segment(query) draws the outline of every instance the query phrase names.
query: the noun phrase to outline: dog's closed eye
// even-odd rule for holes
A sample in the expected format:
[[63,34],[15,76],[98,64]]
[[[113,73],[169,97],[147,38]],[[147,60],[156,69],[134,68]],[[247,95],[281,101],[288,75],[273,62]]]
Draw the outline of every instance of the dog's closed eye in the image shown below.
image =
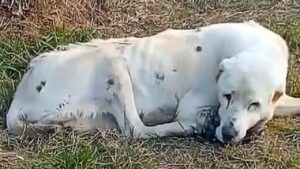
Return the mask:
[[258,102],[252,102],[248,107],[248,111],[253,111],[258,108],[260,107],[260,103]]
[[224,94],[223,96],[227,99],[228,103],[227,102],[227,107],[225,108],[228,108],[231,100],[232,99],[232,95],[230,94]]
[[230,102],[232,96],[230,95],[232,94],[225,94],[223,96],[228,100],[226,101]]

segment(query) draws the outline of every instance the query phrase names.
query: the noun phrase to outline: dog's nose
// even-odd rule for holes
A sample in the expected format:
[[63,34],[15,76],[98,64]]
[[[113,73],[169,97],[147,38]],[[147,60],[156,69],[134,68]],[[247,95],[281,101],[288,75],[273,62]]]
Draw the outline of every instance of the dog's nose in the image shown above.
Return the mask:
[[235,129],[232,123],[229,123],[231,124],[222,127],[222,131],[223,141],[226,143],[230,142],[236,137],[238,133]]

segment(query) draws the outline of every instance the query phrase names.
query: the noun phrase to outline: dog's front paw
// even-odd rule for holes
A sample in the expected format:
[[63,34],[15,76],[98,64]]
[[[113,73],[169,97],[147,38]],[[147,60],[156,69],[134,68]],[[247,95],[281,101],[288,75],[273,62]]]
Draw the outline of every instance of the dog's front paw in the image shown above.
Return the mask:
[[182,131],[177,133],[181,133],[178,135],[185,136],[191,136],[195,135],[198,131],[197,132],[197,127],[196,123],[182,123],[178,122],[178,124],[179,124]]
[[154,137],[158,137],[157,136],[154,132],[141,130],[136,128],[131,128],[125,131],[123,131],[123,135],[127,138],[133,138],[146,139]]

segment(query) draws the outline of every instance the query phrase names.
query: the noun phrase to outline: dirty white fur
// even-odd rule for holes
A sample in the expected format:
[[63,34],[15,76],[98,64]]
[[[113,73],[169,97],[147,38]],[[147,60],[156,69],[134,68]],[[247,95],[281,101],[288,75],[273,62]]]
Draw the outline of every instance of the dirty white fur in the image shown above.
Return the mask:
[[[281,115],[298,113],[300,108],[300,100],[285,95],[285,90],[288,61],[288,49],[284,40],[276,34],[252,21],[243,23],[227,23],[210,25],[200,29],[182,30],[170,29],[149,37],[139,38],[125,38],[104,40],[98,39],[84,44],[67,46],[65,51],[55,51],[42,54],[31,61],[29,68],[18,87],[7,116],[7,125],[10,132],[18,134],[23,131],[25,125],[30,132],[35,129],[42,130],[64,126],[68,126],[78,130],[88,130],[98,128],[120,128],[126,136],[132,134],[136,137],[144,138],[158,136],[187,135],[191,134],[196,126],[204,121],[197,116],[198,109],[205,106],[220,106],[219,113],[222,122],[216,131],[216,137],[224,143],[222,128],[230,126],[230,131],[235,131],[234,137],[227,142],[237,142],[245,136],[247,130],[259,123],[265,123],[273,117],[275,108],[279,105]],[[231,98],[227,101],[229,93]]]

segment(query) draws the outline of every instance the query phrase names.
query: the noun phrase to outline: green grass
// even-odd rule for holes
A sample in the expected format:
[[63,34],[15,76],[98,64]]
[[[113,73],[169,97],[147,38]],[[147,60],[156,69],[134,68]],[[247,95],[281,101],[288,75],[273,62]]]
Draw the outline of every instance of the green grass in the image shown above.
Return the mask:
[[[300,56],[300,6],[288,4],[281,1],[234,1],[230,0],[202,1],[158,1],[154,4],[134,1],[106,1],[102,7],[102,11],[95,10],[94,6],[84,1],[80,3],[71,0],[64,4],[60,4],[65,7],[57,10],[56,3],[61,3],[62,1],[51,0],[51,4],[46,9],[40,4],[33,4],[32,9],[39,9],[44,14],[33,17],[27,13],[36,14],[35,10],[25,12],[25,16],[15,16],[9,19],[0,12],[0,18],[8,28],[0,30],[0,114],[4,116],[10,104],[13,94],[20,79],[26,70],[27,65],[30,59],[43,52],[55,49],[58,45],[67,44],[73,42],[84,42],[96,37],[104,37],[144,36],[153,34],[169,27],[176,28],[191,28],[212,23],[253,19],[280,34],[287,40],[291,53],[287,92],[296,96],[300,96],[300,66],[299,62]],[[246,144],[240,144],[228,146],[223,146],[211,144],[200,138],[176,138],[141,140],[124,139],[113,133],[102,133],[78,134],[68,131],[35,139],[23,138],[16,138],[6,135],[5,131],[0,131],[0,168],[44,168],[79,169],[102,168],[248,168],[300,168],[300,117],[291,118],[275,119],[270,122],[267,129],[263,135]],[[2,127],[4,119],[0,119]],[[72,8],[68,8],[71,4]]]
[[[52,138],[51,142],[48,141],[46,151],[41,153],[45,159],[41,162],[33,165],[33,168],[49,168],[54,169],[58,168],[67,169],[77,169],[108,168],[141,168],[145,167],[152,168],[151,161],[151,156],[147,154],[147,150],[142,147],[146,146],[143,143],[133,142],[129,140],[125,140],[120,138],[118,141],[112,141],[104,143],[105,142],[103,139],[97,140],[94,138],[89,137],[89,140],[80,138],[80,137],[65,136],[61,137]],[[46,148],[42,146],[42,151]],[[55,149],[54,147],[60,147]]]

